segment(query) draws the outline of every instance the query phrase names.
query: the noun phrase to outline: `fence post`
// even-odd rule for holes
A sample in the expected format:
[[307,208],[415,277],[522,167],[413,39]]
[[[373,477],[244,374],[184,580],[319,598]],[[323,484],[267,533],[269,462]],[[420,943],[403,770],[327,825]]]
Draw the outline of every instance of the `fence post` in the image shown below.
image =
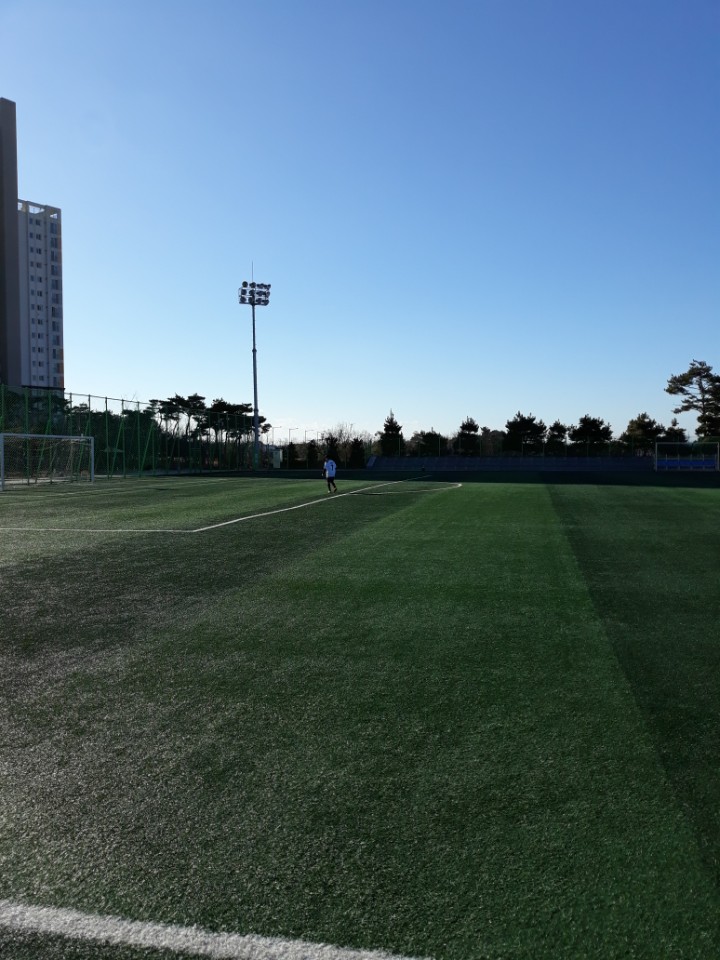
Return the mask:
[[[106,461],[106,475],[109,480],[110,477],[110,450],[109,427],[108,397],[105,397],[105,439]],[[90,396],[87,401],[90,402]]]

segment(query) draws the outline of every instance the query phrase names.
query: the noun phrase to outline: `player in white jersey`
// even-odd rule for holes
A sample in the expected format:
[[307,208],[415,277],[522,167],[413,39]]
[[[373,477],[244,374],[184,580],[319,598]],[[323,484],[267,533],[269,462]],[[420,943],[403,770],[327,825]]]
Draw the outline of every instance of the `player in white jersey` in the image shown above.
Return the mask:
[[323,475],[327,482],[328,492],[337,492],[337,488],[335,482],[335,477],[337,469],[337,466],[334,460],[328,456],[325,459],[323,467]]

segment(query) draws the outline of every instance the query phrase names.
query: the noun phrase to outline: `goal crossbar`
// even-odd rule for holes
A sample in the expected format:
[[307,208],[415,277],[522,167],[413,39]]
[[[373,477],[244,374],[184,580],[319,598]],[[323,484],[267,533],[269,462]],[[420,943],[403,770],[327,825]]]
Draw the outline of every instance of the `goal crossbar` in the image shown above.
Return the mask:
[[4,491],[12,484],[31,484],[45,482],[94,481],[94,438],[86,436],[20,433],[0,433],[0,491]]

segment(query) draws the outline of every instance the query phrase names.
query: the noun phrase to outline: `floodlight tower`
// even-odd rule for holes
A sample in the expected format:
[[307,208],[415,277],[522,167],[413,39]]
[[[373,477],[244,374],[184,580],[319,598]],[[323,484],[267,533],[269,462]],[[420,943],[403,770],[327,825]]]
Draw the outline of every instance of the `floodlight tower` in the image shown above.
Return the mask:
[[244,281],[238,291],[239,304],[244,305],[251,305],[252,310],[253,358],[254,411],[253,421],[254,431],[253,465],[256,470],[259,466],[259,418],[257,380],[257,360],[255,314],[255,306],[268,306],[271,284],[256,283],[254,280],[250,282]]

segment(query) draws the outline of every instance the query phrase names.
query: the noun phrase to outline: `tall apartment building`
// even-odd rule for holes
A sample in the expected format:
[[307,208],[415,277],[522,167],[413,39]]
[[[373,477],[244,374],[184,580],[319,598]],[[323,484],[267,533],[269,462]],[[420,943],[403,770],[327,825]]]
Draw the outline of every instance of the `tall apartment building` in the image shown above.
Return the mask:
[[18,200],[17,206],[19,245],[20,292],[19,296],[21,385],[57,388],[64,387],[63,352],[62,258],[61,210]]
[[18,199],[16,130],[16,110],[13,102],[0,97],[0,382],[20,385],[20,314],[19,299],[20,279],[19,268],[17,203]]
[[0,97],[0,382],[16,387],[64,388],[61,210],[55,208],[18,199],[16,120],[15,103]]

